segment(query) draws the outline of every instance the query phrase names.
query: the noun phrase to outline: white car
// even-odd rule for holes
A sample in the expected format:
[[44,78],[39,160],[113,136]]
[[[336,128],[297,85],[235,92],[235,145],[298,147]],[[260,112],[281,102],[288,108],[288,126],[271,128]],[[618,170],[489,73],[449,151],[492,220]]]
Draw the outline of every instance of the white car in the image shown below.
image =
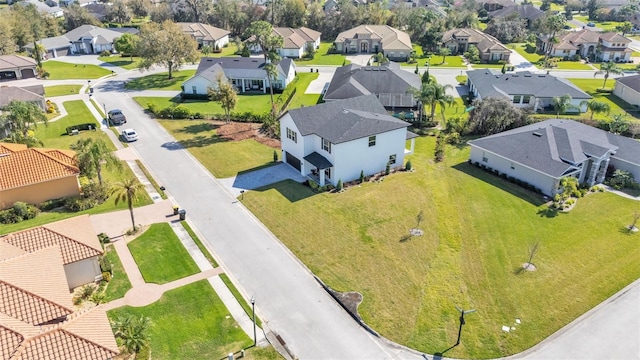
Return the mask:
[[122,131],[122,137],[125,141],[130,142],[138,140],[138,136],[137,132],[133,129],[126,129]]

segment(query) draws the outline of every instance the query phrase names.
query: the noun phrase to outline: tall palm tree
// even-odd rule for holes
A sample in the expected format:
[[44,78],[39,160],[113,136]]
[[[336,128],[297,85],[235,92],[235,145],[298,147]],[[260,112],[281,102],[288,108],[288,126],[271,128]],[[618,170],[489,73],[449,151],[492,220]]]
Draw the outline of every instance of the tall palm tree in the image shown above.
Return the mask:
[[449,85],[441,85],[435,82],[432,82],[427,84],[423,84],[427,93],[428,102],[427,102],[430,106],[431,116],[430,114],[431,119],[434,119],[436,108],[436,104],[440,106],[442,116],[444,122],[445,116],[444,114],[446,106],[451,106],[456,102],[453,96],[446,94],[446,90],[453,90],[453,86]]
[[615,63],[610,61],[605,63],[600,64],[600,70],[595,72],[594,77],[594,78],[598,75],[604,74],[604,80],[603,84],[602,89],[604,89],[606,85],[606,82],[611,74],[613,74],[624,75],[623,70]]
[[572,99],[570,95],[569,94],[565,94],[565,95],[554,97],[552,99],[552,105],[553,107],[556,111],[556,116],[559,116],[560,113],[563,113],[570,109],[575,107],[575,106],[571,104]]
[[88,176],[92,176],[95,172],[98,178],[99,184],[103,186],[102,171],[104,165],[111,166],[117,169],[121,169],[122,165],[120,161],[112,152],[105,141],[101,139],[84,138],[71,145],[71,149],[76,151],[76,159],[83,173]]
[[111,191],[111,195],[115,195],[115,204],[126,201],[129,209],[133,228],[135,230],[136,228],[133,210],[133,201],[137,199],[139,193],[144,190],[144,186],[135,178],[129,178],[115,184]]
[[150,318],[141,316],[139,318],[131,315],[126,317],[118,317],[111,325],[114,332],[115,336],[121,340],[125,351],[129,354],[137,354],[144,348],[148,346],[149,340],[148,330],[151,325],[151,321]]
[[586,105],[587,109],[592,112],[591,113],[590,120],[594,120],[593,119],[594,114],[598,113],[604,113],[609,114],[610,110],[610,108],[609,104],[602,102],[594,100],[590,100],[592,101],[584,101],[580,103],[581,107]]

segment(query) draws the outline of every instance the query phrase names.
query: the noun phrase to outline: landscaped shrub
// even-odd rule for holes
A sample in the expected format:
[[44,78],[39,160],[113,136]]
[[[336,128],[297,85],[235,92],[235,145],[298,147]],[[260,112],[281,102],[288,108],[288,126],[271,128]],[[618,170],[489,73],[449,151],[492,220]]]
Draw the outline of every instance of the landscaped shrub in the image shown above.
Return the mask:
[[65,202],[65,198],[60,198],[56,199],[53,199],[42,202],[38,207],[41,211],[48,211],[61,207],[63,207]]
[[405,166],[405,170],[407,171],[411,171],[412,169],[412,165],[411,160],[408,160]]
[[363,183],[365,179],[364,172],[365,171],[361,170],[360,176],[359,178],[359,182],[362,184]]
[[625,188],[632,189],[640,189],[640,183],[636,182],[636,181],[631,173],[624,170],[618,169],[612,172],[614,173],[610,177],[605,180],[605,184],[610,186],[617,190]]
[[337,191],[342,191],[343,189],[343,183],[341,179],[339,179],[336,187]]
[[108,235],[104,233],[100,233],[99,235],[98,233],[98,237],[101,243],[104,244],[110,243],[110,239]]
[[99,265],[100,263],[101,272],[113,273],[112,272],[112,266],[108,259],[104,256],[103,256],[99,258]]
[[71,211],[75,212],[87,210],[103,203],[108,197],[106,189],[98,183],[89,183],[89,184],[82,186],[82,195],[70,197],[65,200],[65,207]]
[[66,130],[67,134],[71,134],[73,130],[83,131],[90,130],[96,130],[98,125],[96,125],[98,124],[94,122],[92,123],[87,123],[79,124],[67,127]]
[[100,54],[101,57],[110,57],[112,55],[110,51],[106,50],[103,50]]
[[0,212],[0,223],[7,224],[11,224],[16,223],[34,218],[38,215],[40,211],[36,206],[22,202],[15,202],[11,208],[1,211]]

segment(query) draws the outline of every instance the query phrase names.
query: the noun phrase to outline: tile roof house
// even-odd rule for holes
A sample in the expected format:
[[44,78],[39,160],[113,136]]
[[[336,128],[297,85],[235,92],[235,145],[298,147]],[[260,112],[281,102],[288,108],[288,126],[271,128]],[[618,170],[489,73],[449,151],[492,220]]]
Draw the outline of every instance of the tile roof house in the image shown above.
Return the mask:
[[110,359],[118,355],[118,348],[105,312],[100,306],[79,312],[74,311],[63,268],[63,258],[58,245],[48,246],[32,252],[25,252],[0,241],[0,300],[0,359],[22,360],[69,359],[73,360],[96,359]]
[[580,105],[584,100],[588,100],[592,97],[567,80],[547,74],[536,74],[526,71],[502,74],[498,69],[480,69],[467,71],[469,91],[477,100],[492,97],[505,97],[512,101],[516,107],[525,108],[531,108],[534,112],[549,109],[552,105],[553,98],[567,94],[571,96],[573,108],[567,112],[586,112],[586,105]]
[[84,215],[13,233],[0,237],[0,242],[7,244],[26,252],[33,252],[56,245],[61,253],[68,287],[70,289],[101,279],[102,275],[97,257],[102,255],[103,251],[88,215]]
[[389,60],[396,61],[406,61],[413,50],[409,34],[386,25],[361,25],[349,30],[341,32],[336,38],[334,42],[337,52],[347,54],[376,54],[380,52],[384,54]]
[[306,48],[308,44],[317,50],[320,47],[321,33],[317,31],[304,27],[297,28],[281,27],[273,27],[273,32],[283,38],[283,46],[277,50],[281,57],[298,58],[303,57]]
[[417,99],[410,93],[410,89],[418,89],[422,86],[420,76],[412,72],[402,70],[398,63],[390,62],[380,66],[362,66],[355,64],[351,64],[337,68],[323,98],[327,102],[371,94],[375,94],[387,110],[399,112],[417,108]]
[[608,165],[631,172],[636,179],[640,178],[640,141],[617,135],[571,120],[551,119],[468,142],[471,148],[470,161],[532,185],[546,195],[553,196],[558,192],[559,182],[564,177],[571,176],[577,178],[579,182],[591,186],[603,182]]
[[640,75],[634,75],[630,76],[626,76],[622,77],[616,79],[616,84],[612,93],[628,103],[637,107],[640,107]]
[[200,23],[179,22],[177,23],[185,34],[187,34],[193,38],[198,44],[198,48],[205,46],[209,46],[213,51],[217,46],[219,50],[229,43],[229,31],[206,24]]
[[0,81],[32,78],[36,77],[37,71],[36,69],[37,65],[36,61],[32,58],[19,55],[0,55]]
[[488,13],[489,19],[501,19],[517,17],[518,18],[527,20],[527,27],[529,27],[533,21],[537,19],[545,13],[541,10],[533,5],[525,5],[509,6]]
[[481,62],[496,62],[502,60],[509,64],[511,51],[493,36],[486,34],[479,30],[470,28],[457,28],[445,32],[442,36],[442,47],[449,48],[452,54],[462,54],[468,51],[469,47],[473,45],[477,47],[479,52]]
[[[40,40],[41,45],[45,48],[45,58],[54,58],[74,54],[99,54],[104,51],[115,51],[113,42],[123,34],[123,28],[116,30],[88,25],[83,25],[60,36],[45,38]],[[30,51],[33,51],[33,44],[29,44],[24,47]]]
[[[12,101],[16,100],[34,103],[45,112],[46,108],[44,93],[44,87],[41,85],[33,85],[35,86],[22,87],[0,86],[0,110],[6,106]],[[0,129],[0,138],[3,138],[2,133]]]
[[[182,88],[182,97],[197,97],[206,96],[209,88],[217,89],[218,79],[231,82],[236,88],[239,93],[251,92],[266,93],[269,86],[269,81],[265,68],[264,70],[265,61],[261,58],[235,57],[226,57],[216,58],[206,57],[201,59],[199,66],[194,75],[183,83]],[[278,75],[274,84],[274,90],[279,91],[285,89],[295,78],[296,70],[294,62],[288,58],[284,58],[277,64],[277,69]]]
[[579,55],[584,58],[588,58],[594,61],[601,61],[630,62],[632,50],[628,47],[631,42],[631,40],[614,32],[602,33],[596,32],[586,29],[569,32],[557,36],[557,43],[549,41],[548,36],[542,36],[538,38],[538,48],[542,51],[548,51],[549,46],[552,46],[551,56],[562,57],[572,57],[575,55]]
[[[374,174],[385,170],[387,164],[394,168],[403,166],[405,153],[413,152],[415,135],[407,131],[408,123],[390,116],[374,94],[353,98],[329,102],[310,107],[288,110],[280,119],[282,159],[301,173],[324,186],[326,182],[335,185],[340,180],[346,182],[358,179],[361,171],[366,175]],[[411,140],[411,150],[405,150],[407,139]]]
[[8,208],[18,201],[37,204],[50,199],[79,195],[80,189],[78,178],[80,171],[74,160],[74,152],[66,150],[35,148],[27,148],[26,145],[5,143],[0,143],[0,210]]

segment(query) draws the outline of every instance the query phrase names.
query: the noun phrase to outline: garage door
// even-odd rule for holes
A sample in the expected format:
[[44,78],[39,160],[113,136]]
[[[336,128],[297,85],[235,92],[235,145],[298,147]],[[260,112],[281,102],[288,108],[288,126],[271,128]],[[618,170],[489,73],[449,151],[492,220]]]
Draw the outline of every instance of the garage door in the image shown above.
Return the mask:
[[301,167],[300,160],[288,152],[286,154],[286,162],[295,168],[299,171],[300,171]]
[[56,49],[56,51],[57,57],[66,56],[68,55],[69,49],[70,48],[66,47],[64,48]]
[[30,78],[34,78],[35,76],[34,70],[32,69],[23,69],[22,68],[21,73],[23,79]]

